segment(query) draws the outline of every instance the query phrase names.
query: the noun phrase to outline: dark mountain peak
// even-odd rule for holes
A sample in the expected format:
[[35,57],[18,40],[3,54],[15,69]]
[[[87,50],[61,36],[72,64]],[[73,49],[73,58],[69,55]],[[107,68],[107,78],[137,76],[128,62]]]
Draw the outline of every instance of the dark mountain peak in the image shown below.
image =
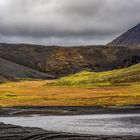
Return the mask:
[[108,44],[108,45],[112,45],[127,46],[139,46],[140,44],[140,23],[138,24],[134,27],[123,34]]

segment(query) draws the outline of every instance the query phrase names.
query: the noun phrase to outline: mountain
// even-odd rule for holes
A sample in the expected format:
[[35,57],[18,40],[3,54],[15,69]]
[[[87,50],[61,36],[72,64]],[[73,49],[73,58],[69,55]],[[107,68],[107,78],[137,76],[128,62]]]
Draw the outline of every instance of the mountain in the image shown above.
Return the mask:
[[23,66],[20,65],[13,62],[7,61],[9,60],[5,60],[1,58],[0,59],[0,82],[3,82],[11,80],[24,79],[24,78],[26,79],[30,78],[37,79],[50,79],[54,78],[54,77],[45,73],[40,72],[36,70]]
[[138,25],[129,30],[125,33],[120,36],[108,44],[108,45],[112,45],[127,46],[139,46],[140,44],[140,22]]
[[133,82],[140,82],[140,64],[137,64],[128,68],[126,68],[115,70],[104,72],[91,72],[85,71],[75,74],[60,78],[53,84],[58,85],[68,85],[66,86],[73,85],[91,85],[96,86],[103,85],[103,86],[107,85],[111,85],[125,83],[127,84]]
[[90,46],[68,47],[46,46],[33,45],[25,44],[0,44],[0,58],[4,59],[11,62],[18,64],[18,65],[27,67],[45,73],[56,76],[56,77],[60,77],[79,72],[85,70],[98,72],[111,70],[121,68],[128,67],[135,64],[140,63],[140,47],[132,47],[110,46]]

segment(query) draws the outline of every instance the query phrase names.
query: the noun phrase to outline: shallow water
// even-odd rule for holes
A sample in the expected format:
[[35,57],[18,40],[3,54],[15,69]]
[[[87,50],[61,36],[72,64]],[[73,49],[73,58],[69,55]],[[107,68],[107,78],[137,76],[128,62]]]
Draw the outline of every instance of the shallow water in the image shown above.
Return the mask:
[[118,115],[112,114],[103,114],[99,115],[88,115],[68,116],[42,116],[22,117],[0,117],[0,122],[3,122],[7,124],[13,124],[22,126],[37,127],[42,128],[48,130],[65,132],[78,133],[84,134],[103,135],[131,135],[140,136],[140,114],[116,114]]

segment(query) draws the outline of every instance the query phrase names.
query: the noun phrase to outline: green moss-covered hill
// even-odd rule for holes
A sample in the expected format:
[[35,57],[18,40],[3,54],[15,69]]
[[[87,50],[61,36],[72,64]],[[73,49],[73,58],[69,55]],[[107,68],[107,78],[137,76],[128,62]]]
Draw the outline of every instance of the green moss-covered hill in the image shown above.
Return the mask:
[[112,85],[125,83],[140,82],[140,64],[137,64],[130,67],[116,70],[115,70],[103,72],[93,72],[83,71],[79,73],[72,75],[71,75],[61,78],[54,83],[57,85],[94,85],[92,86],[101,85]]

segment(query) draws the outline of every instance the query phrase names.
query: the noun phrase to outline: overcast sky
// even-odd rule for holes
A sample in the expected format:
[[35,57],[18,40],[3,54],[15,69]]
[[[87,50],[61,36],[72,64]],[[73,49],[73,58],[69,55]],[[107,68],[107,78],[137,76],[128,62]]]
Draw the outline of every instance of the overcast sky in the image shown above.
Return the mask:
[[30,43],[50,45],[50,44],[57,45],[75,45],[98,44],[105,44],[113,39],[130,28],[134,26],[140,22],[140,0],[0,0],[0,42],[21,43]]

